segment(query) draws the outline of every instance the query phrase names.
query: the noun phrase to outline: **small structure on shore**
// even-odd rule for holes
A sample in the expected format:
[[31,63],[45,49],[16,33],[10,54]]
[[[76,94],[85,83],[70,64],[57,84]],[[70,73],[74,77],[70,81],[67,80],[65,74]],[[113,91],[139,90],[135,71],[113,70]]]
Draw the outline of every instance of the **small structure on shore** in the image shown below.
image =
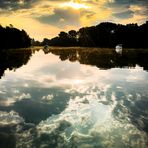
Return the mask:
[[122,54],[123,47],[122,49],[122,44],[118,44],[115,48],[116,53],[121,54]]

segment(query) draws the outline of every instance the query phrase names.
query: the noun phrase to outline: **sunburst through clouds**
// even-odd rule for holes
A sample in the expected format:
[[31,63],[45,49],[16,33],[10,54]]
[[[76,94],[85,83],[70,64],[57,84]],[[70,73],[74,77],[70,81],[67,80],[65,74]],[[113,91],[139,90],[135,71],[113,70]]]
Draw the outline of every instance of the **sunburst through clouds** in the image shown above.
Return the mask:
[[81,9],[88,9],[91,7],[85,4],[80,2],[80,0],[71,0],[70,2],[66,2],[62,4],[62,7],[66,7],[64,6],[69,7],[70,7],[74,9],[78,9],[76,10]]

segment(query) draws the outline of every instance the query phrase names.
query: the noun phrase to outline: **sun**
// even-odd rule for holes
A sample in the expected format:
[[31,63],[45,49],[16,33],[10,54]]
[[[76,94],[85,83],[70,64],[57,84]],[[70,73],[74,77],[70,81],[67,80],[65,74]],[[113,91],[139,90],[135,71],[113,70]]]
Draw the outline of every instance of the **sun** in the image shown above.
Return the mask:
[[80,9],[88,9],[90,7],[88,5],[82,4],[81,3],[77,1],[72,0],[69,2],[64,3],[63,2],[62,7],[70,7],[77,10]]

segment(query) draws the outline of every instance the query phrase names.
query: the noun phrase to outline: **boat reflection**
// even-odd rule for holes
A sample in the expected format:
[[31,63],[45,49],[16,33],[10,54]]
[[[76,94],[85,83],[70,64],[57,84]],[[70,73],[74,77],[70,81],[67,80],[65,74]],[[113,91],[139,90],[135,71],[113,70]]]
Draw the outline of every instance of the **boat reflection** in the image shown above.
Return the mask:
[[[71,48],[67,49],[61,48],[49,48],[51,49],[47,51],[43,50],[45,54],[51,53],[58,56],[61,60],[62,61],[68,60],[72,62],[79,61],[81,65],[82,64],[96,66],[101,69],[120,68],[126,68],[124,67],[132,68],[137,66],[135,65],[138,65],[147,71],[148,69],[148,51],[146,50],[124,50],[121,55],[116,53],[113,49],[94,49],[88,48],[84,49],[78,48]],[[0,54],[0,79],[4,74],[5,70],[9,69],[10,70],[14,70],[22,66],[22,65],[26,65],[33,53],[33,51],[31,50],[22,49],[20,50],[15,50],[1,51]]]
[[79,61],[80,63],[81,64],[92,65],[96,66],[101,69],[120,68],[126,68],[124,67],[132,68],[137,66],[135,65],[139,65],[140,67],[144,67],[142,68],[147,71],[148,69],[148,51],[146,50],[138,49],[140,50],[129,49],[123,51],[122,54],[118,54],[112,49],[92,49],[94,48],[83,49],[79,48],[81,49],[58,49],[54,50],[50,49],[50,51],[51,53],[59,56],[59,57],[62,61],[67,60],[71,61],[72,62]]

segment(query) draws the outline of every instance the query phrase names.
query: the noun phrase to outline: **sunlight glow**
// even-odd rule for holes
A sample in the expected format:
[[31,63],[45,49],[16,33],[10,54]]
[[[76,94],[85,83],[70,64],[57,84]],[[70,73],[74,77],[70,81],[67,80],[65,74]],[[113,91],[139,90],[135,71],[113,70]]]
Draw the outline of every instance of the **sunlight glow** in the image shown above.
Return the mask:
[[91,7],[89,6],[84,4],[78,3],[80,2],[76,2],[72,0],[70,2],[64,3],[63,2],[62,7],[70,7],[77,10],[80,9],[87,9]]
[[19,3],[21,5],[25,4],[24,3],[24,0],[19,0],[18,4]]

